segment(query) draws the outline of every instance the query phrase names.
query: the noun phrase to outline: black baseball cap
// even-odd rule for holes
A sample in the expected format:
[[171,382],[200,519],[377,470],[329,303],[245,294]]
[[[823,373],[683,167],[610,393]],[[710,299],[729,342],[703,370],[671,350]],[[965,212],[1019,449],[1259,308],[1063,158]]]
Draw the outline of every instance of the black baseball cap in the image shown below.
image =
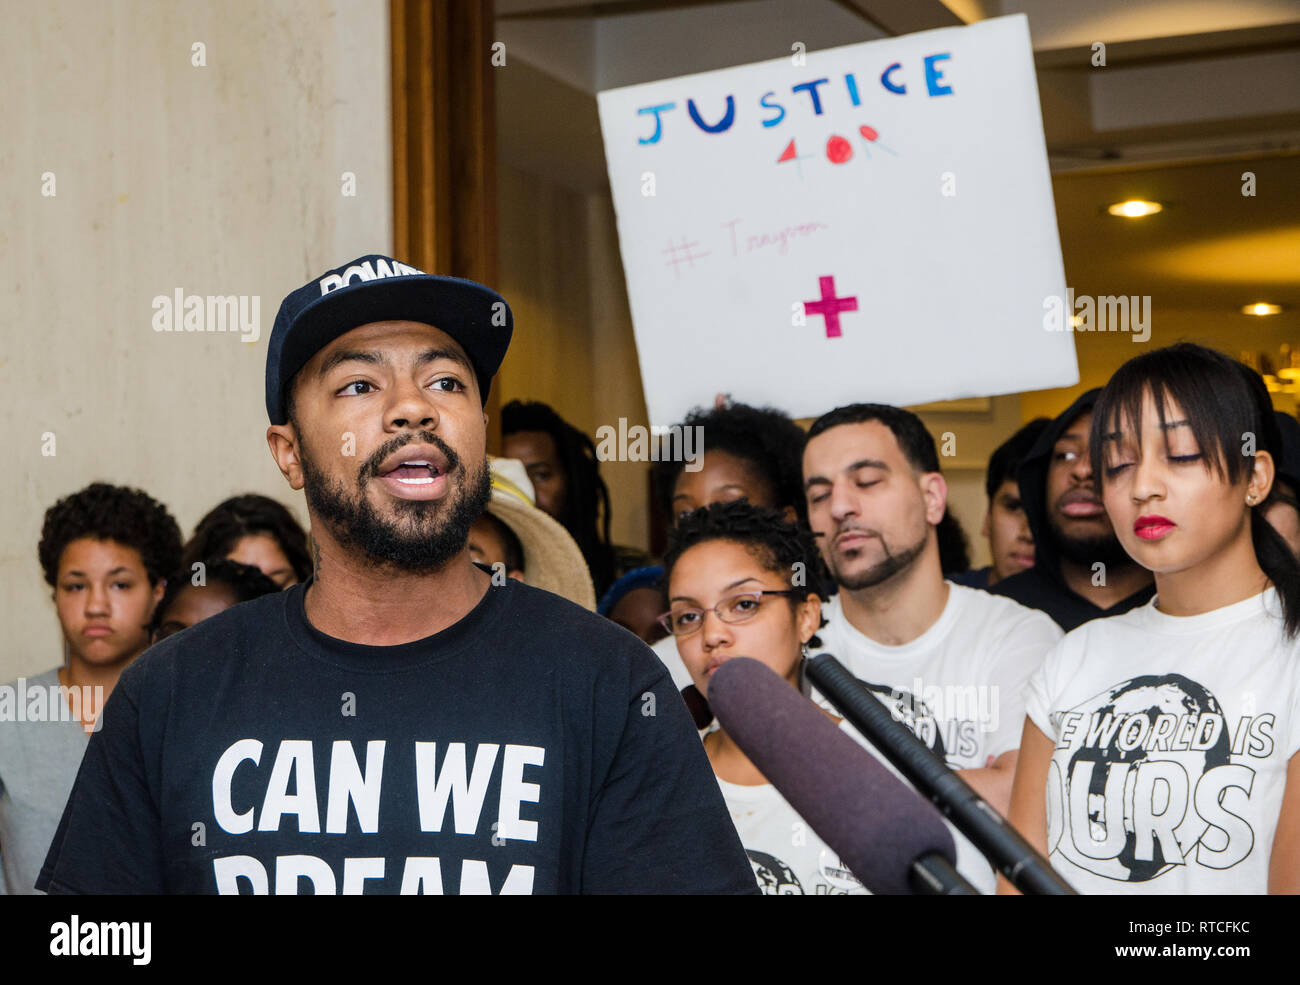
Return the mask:
[[266,408],[272,425],[287,423],[286,400],[293,377],[313,356],[333,340],[359,326],[373,322],[398,320],[428,323],[449,335],[464,349],[474,369],[482,401],[486,403],[490,383],[506,354],[513,330],[513,314],[501,295],[482,285],[465,279],[427,274],[407,264],[382,255],[366,255],[324,274],[288,295],[279,308],[269,342],[266,369]]

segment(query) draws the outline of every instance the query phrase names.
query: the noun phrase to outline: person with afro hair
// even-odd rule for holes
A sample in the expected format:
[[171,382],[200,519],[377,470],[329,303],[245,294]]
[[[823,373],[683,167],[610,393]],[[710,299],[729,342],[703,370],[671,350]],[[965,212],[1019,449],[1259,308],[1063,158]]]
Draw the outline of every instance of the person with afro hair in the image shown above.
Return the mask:
[[0,715],[0,893],[30,893],[58,824],[88,741],[87,732],[97,729],[99,712],[124,670],[150,643],[149,625],[165,586],[165,575],[179,565],[182,534],[165,506],[138,490],[98,482],[55,503],[46,513],[37,554],[52,595],[63,633],[64,666],[29,679],[21,679],[0,690],[0,694],[22,695],[20,714]]
[[695,408],[682,423],[683,428],[698,428],[701,439],[695,446],[703,451],[696,470],[686,466],[696,464],[680,460],[654,463],[654,484],[658,505],[672,527],[678,518],[708,504],[745,498],[753,505],[781,511],[791,520],[803,520],[805,511],[801,472],[801,455],[805,436],[803,430],[787,415],[777,409],[722,402],[710,409]]
[[[661,510],[671,528],[694,511],[714,503],[745,500],[753,506],[778,511],[786,520],[806,527],[806,511],[801,472],[801,457],[805,433],[789,416],[776,409],[729,402],[721,395],[712,409],[694,408],[680,426],[700,429],[694,447],[701,450],[696,461],[662,461],[654,464],[652,484]],[[671,637],[654,643],[652,649],[668,669],[690,707],[696,707],[695,687]],[[814,555],[808,584],[821,586],[826,579],[819,559]]]

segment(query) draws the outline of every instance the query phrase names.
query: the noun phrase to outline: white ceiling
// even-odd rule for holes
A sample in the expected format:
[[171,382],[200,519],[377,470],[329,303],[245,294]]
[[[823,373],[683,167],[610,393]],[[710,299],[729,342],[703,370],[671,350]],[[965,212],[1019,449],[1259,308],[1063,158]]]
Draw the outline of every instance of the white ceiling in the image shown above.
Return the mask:
[[506,42],[507,50],[572,86],[592,94],[607,89],[754,62],[790,54],[793,42],[802,41],[808,51],[888,37],[887,33],[832,0],[748,0],[620,14],[616,16],[510,17],[506,11],[521,7],[556,9],[546,0],[502,0],[498,4],[498,36]]
[[[1093,167],[1099,162],[1183,161],[1300,148],[1300,0],[948,0],[734,0],[689,4],[676,0],[498,0],[497,34],[511,54],[557,82],[585,93],[788,55],[795,41],[810,51],[1001,14],[1024,13],[1029,21],[1038,67],[1046,137],[1054,171]],[[501,79],[501,99],[521,101],[516,114],[548,117],[553,99],[542,79],[521,89],[507,72]],[[1095,42],[1106,45],[1106,66],[1092,65]],[[568,183],[590,176],[580,167]]]

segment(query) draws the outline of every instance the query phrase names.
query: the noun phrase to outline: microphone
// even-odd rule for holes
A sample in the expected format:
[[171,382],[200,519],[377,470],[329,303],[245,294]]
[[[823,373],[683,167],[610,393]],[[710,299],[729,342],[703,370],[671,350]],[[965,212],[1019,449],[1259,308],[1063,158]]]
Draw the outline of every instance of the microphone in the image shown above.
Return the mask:
[[927,796],[1001,873],[1025,894],[1076,895],[1075,891],[1011,825],[907,727],[895,719],[886,707],[833,655],[822,653],[805,661],[805,675],[830,702],[848,720],[923,794]]
[[874,894],[979,894],[956,870],[954,840],[937,811],[898,779],[869,752],[843,731],[824,713],[767,666],[749,657],[727,659],[711,676],[707,700],[721,726],[796,811]]

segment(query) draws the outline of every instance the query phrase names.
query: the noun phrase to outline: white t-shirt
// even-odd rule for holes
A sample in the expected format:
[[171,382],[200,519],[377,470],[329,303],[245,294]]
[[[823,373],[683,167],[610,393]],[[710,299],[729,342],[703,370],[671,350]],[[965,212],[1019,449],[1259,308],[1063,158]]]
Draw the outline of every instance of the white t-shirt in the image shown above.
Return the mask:
[[[949,598],[940,617],[921,636],[906,644],[891,646],[877,643],[849,624],[842,614],[839,594],[823,603],[822,613],[829,623],[817,632],[823,646],[815,652],[832,654],[875,693],[889,709],[953,769],[984,768],[988,759],[1019,748],[1025,713],[1025,688],[1046,654],[1062,638],[1062,631],[1049,616],[1003,597],[949,583]],[[957,847],[957,870],[982,892],[993,893],[997,886],[993,868],[969,841],[950,825]],[[846,720],[841,727],[873,752],[877,750]],[[815,690],[812,699],[834,710]]]
[[1156,610],[1157,599],[1123,615],[1090,621],[1066,635],[1031,681],[1027,712],[1034,724],[1056,743],[1046,789],[1049,855],[1054,867],[1083,894],[1238,894],[1267,892],[1269,861],[1284,791],[1288,762],[1300,747],[1300,644],[1285,639],[1276,591],[1271,589],[1247,600],[1193,617],[1174,617]]
[[881,645],[860,632],[843,617],[839,594],[823,603],[822,613],[829,623],[817,633],[823,644],[818,651],[832,654],[871,689],[919,737],[953,769],[982,768],[988,759],[1019,748],[1024,719],[1024,688],[1048,651],[1062,638],[1062,631],[1049,616],[1003,597],[949,583],[949,597],[942,613],[932,626],[913,641],[898,646]]
[[853,875],[836,855],[771,784],[743,785],[734,784],[716,777],[728,810],[751,863],[760,889],[767,895],[868,895],[868,890]]

